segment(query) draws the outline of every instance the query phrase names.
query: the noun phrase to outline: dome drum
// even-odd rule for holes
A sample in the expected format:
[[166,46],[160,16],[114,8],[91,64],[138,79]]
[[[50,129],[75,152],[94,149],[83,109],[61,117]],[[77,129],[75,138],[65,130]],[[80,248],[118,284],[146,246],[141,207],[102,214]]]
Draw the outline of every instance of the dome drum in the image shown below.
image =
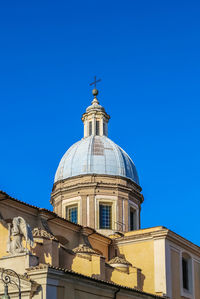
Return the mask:
[[[88,174],[69,178],[56,182],[54,186],[51,197],[51,201],[55,211],[60,217],[67,218],[67,212],[68,207],[77,207],[77,212],[78,216],[77,221],[80,225],[92,227],[101,233],[108,235],[120,231],[126,231],[130,230],[130,208],[133,207],[135,212],[135,223],[134,229],[139,229],[140,225],[140,206],[143,201],[143,197],[141,193],[141,188],[131,180],[123,177],[93,174]],[[101,226],[100,219],[100,210],[103,205],[110,208],[110,225],[106,228]]]

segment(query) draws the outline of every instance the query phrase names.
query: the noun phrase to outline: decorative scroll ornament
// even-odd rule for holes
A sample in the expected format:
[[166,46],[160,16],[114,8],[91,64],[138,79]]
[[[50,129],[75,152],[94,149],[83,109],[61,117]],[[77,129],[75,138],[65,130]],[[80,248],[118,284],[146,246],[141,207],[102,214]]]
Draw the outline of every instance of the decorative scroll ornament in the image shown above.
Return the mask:
[[[28,242],[29,244],[32,248],[34,244],[32,232],[30,227],[22,217],[16,217],[14,218],[13,219],[12,224],[13,225],[9,224],[9,232],[8,245],[7,252],[11,253],[12,254],[16,254],[26,252],[28,252],[27,246]],[[26,247],[24,248],[22,243],[23,241],[24,238],[26,242]]]
[[47,231],[37,227],[36,227],[32,230],[32,234],[34,238],[40,237],[51,240],[56,240],[57,242],[57,238],[52,234]]
[[115,257],[109,261],[108,260],[108,264],[112,265],[113,264],[119,264],[123,265],[132,266],[132,264],[130,263],[125,259],[121,257],[115,256],[117,257]]

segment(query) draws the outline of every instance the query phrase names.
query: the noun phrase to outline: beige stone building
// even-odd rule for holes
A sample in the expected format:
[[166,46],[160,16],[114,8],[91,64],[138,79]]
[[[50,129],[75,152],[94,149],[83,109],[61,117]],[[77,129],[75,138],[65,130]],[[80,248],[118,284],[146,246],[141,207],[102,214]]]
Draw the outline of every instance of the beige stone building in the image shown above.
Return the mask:
[[0,270],[1,274],[0,295],[8,291],[10,298],[18,298],[18,287],[20,281],[21,298],[46,298],[53,299],[70,298],[74,299],[83,298],[91,299],[106,298],[142,298],[146,299],[167,297],[174,299],[200,299],[200,248],[182,237],[162,226],[145,229],[140,229],[140,215],[143,198],[137,172],[134,163],[125,151],[108,138],[108,124],[110,117],[99,103],[97,97],[98,91],[94,88],[92,105],[88,107],[82,117],[84,128],[84,137],[69,148],[61,160],[57,170],[51,196],[52,211],[30,205],[13,198],[4,192],[0,191]]

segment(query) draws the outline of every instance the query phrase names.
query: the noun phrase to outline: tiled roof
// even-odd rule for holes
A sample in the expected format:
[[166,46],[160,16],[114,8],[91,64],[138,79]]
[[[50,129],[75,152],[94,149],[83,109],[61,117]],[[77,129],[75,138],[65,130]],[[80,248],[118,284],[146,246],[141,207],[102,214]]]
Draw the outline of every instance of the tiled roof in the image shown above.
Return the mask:
[[120,285],[113,282],[108,281],[99,279],[97,278],[81,274],[72,270],[67,269],[58,267],[56,267],[46,264],[40,264],[37,266],[31,267],[27,270],[30,271],[46,269],[52,269],[66,273],[76,276],[91,280],[92,281],[101,283],[105,285],[116,287],[119,289],[126,290],[141,294],[146,295],[150,296],[149,297],[161,299],[161,298],[165,298],[165,297],[148,293],[132,288]]
[[[53,216],[58,219],[60,219],[68,223],[69,223],[74,226],[81,228],[85,228],[85,227],[79,224],[76,224],[64,218],[59,216],[55,213],[49,210],[44,208],[40,208],[36,206],[29,204],[25,202],[12,197],[5,192],[1,190],[0,191],[0,202],[4,200],[9,199],[24,205],[28,206],[28,207],[36,209],[40,212],[45,212],[52,215]],[[111,240],[108,236],[103,235],[99,233],[94,229],[90,227],[89,227],[94,233],[95,234],[102,236],[103,238]],[[5,198],[1,198],[1,195],[5,196]]]

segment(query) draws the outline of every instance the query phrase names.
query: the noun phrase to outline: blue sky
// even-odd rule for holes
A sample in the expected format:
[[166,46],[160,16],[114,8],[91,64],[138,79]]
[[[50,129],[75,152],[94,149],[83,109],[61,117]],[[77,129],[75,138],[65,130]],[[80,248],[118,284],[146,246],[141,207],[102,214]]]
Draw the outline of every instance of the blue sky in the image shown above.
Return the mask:
[[49,201],[55,172],[61,157],[71,144],[83,137],[83,130],[81,116],[92,99],[91,89],[89,85],[95,75],[101,78],[99,100],[111,117],[109,125],[109,137],[124,149],[132,158],[137,168],[145,200],[142,207],[141,222],[143,228],[162,224],[200,246],[199,227],[200,191],[199,186],[200,158],[199,123],[200,97],[199,83],[200,79],[200,1],[115,1],[8,1],[1,3],[0,16],[0,94],[1,106],[0,129],[1,135],[0,158],[0,188],[14,197],[35,205],[51,209]]

